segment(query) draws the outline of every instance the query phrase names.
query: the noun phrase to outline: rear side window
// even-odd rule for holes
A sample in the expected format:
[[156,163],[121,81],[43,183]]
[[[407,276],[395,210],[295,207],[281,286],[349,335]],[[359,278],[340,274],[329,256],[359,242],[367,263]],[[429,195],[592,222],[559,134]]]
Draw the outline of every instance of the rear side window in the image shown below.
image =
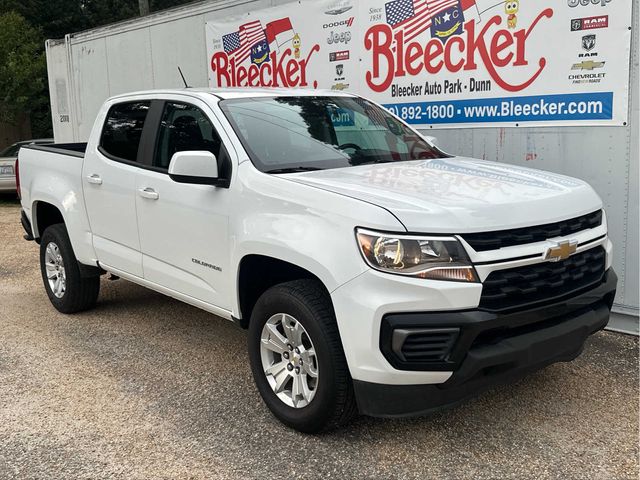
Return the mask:
[[147,101],[143,102],[133,102],[118,104],[111,107],[108,113],[103,129],[100,144],[102,151],[108,155],[117,159],[135,162],[137,159],[137,155],[145,120],[150,106],[150,102]]

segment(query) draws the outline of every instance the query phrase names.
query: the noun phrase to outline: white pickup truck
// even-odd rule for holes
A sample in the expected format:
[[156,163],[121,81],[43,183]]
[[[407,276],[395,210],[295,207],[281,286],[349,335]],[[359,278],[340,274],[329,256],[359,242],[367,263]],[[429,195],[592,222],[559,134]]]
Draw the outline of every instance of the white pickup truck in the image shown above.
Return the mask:
[[199,307],[248,329],[248,354],[256,385],[267,406],[284,423],[306,433],[342,425],[357,413],[375,416],[398,416],[423,413],[457,403],[482,390],[558,361],[570,361],[581,353],[587,337],[607,325],[617,280],[611,266],[611,244],[601,200],[587,183],[560,175],[446,154],[406,124],[376,104],[348,93],[299,90],[206,90],[187,89],[135,93],[110,98],[100,110],[88,143],[22,147],[19,156],[19,187],[26,238],[39,242],[43,284],[54,307],[67,314],[90,308],[97,302],[101,275],[107,272]]

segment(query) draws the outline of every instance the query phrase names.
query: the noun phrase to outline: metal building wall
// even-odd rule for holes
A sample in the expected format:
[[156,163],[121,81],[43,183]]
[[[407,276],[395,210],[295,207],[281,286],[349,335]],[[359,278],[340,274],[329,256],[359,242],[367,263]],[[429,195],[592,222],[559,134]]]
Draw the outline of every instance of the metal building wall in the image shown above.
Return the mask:
[[[220,16],[230,16],[290,2],[291,0],[216,0],[196,3],[163,12],[68,36],[62,41],[49,41],[46,47],[55,136],[57,141],[82,141],[88,139],[95,116],[105,99],[116,94],[142,89],[183,87],[177,68],[179,64],[191,86],[207,86],[207,69],[204,21]],[[596,188],[607,208],[610,233],[615,246],[614,267],[621,278],[615,305],[620,312],[638,315],[639,287],[638,253],[639,249],[638,173],[638,98],[638,4],[634,0],[633,9],[634,25],[632,42],[631,117],[628,127],[580,127],[436,129],[423,132],[436,136],[440,145],[449,152],[558,172],[584,179]],[[71,121],[67,124],[60,122],[60,108],[65,105],[65,95]]]

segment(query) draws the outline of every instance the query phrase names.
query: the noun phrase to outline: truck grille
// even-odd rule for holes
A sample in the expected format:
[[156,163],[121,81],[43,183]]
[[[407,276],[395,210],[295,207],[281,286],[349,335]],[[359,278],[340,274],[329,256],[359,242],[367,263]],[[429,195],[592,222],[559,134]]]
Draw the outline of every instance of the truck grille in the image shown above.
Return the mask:
[[529,307],[533,304],[556,300],[560,298],[569,296],[596,285],[602,281],[605,271],[605,262],[606,256],[604,248],[598,247],[572,256],[565,260],[556,263],[548,262],[492,272],[484,282],[480,303],[480,308],[489,311],[501,311]]
[[468,244],[476,251],[483,251],[494,250],[505,247],[532,243],[546,240],[551,238],[567,236],[581,231],[597,227],[602,224],[602,210],[568,220],[543,225],[499,231],[468,234],[461,235]]

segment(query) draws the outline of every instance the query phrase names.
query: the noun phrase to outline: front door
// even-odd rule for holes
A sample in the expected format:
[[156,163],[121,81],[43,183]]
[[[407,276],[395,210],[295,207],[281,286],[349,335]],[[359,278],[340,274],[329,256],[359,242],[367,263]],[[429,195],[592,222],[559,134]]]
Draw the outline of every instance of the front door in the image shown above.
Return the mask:
[[136,202],[145,279],[180,293],[223,309],[232,310],[229,238],[229,216],[230,189],[204,185],[182,184],[170,179],[167,172],[171,158],[178,151],[209,151],[216,155],[221,176],[228,175],[230,158],[219,134],[220,128],[213,114],[205,104],[199,104],[194,100],[194,104],[175,101],[166,101],[164,107],[152,156],[150,168],[139,171],[136,180]]

